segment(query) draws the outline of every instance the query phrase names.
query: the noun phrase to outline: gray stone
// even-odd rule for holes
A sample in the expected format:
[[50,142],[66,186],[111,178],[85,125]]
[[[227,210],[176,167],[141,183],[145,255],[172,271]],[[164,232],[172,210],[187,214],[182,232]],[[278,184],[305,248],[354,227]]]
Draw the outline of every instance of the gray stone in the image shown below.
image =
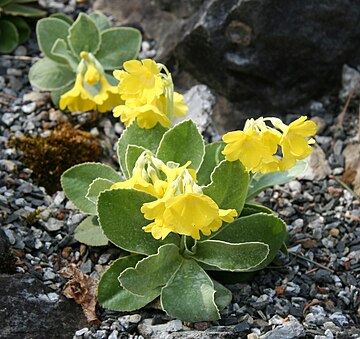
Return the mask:
[[24,113],[29,114],[35,111],[36,107],[36,103],[34,102],[30,102],[30,103],[23,105],[21,108]]
[[262,339],[291,339],[300,338],[305,336],[305,332],[303,327],[297,319],[290,315],[288,316],[289,320],[290,321],[283,323],[283,324],[276,327],[272,330],[265,334],[259,337]]
[[5,125],[10,126],[11,126],[14,121],[18,118],[19,114],[9,113],[4,113],[1,118],[1,120]]
[[202,83],[206,84],[233,102],[237,102],[236,120],[222,121],[230,129],[235,121],[239,123],[245,117],[239,114],[245,110],[249,112],[272,112],[297,107],[308,101],[319,98],[328,92],[340,89],[340,82],[344,63],[359,64],[360,58],[360,47],[353,43],[359,34],[358,18],[360,14],[360,6],[348,0],[320,0],[315,2],[311,0],[296,1],[274,0],[194,0],[183,2],[164,0],[157,0],[146,2],[140,0],[128,1],[95,0],[95,8],[112,15],[122,24],[135,23],[141,26],[147,37],[154,39],[158,42],[157,59],[166,60],[173,55],[181,67]]
[[34,338],[43,339],[72,338],[76,329],[84,327],[87,323],[80,306],[75,304],[73,301],[62,296],[58,296],[58,300],[52,296],[48,296],[53,293],[52,291],[35,278],[27,274],[16,274],[11,276],[4,275],[0,275],[0,311],[1,337],[9,339],[13,339],[17,338],[28,339]]
[[313,152],[306,160],[308,166],[304,174],[300,175],[300,179],[311,180],[321,180],[331,173],[331,169],[330,168],[324,152],[321,147],[315,144],[313,147]]
[[174,123],[176,123],[188,119],[192,119],[196,123],[202,133],[209,128],[213,120],[211,119],[215,102],[215,98],[207,86],[203,85],[197,85],[188,90],[184,95],[184,101],[188,106],[188,112],[186,116],[181,118],[174,118]]
[[58,231],[62,228],[64,224],[63,222],[52,217],[50,217],[44,224],[45,228],[49,231]]

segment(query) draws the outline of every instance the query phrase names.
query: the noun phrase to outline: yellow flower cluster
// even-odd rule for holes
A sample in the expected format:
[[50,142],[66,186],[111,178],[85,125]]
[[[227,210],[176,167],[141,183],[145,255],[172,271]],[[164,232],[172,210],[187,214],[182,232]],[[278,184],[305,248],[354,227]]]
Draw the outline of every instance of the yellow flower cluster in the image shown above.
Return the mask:
[[132,177],[125,181],[114,184],[111,188],[133,188],[150,194],[158,198],[155,201],[143,204],[141,211],[144,215],[145,219],[154,221],[143,228],[145,232],[150,232],[155,239],[164,239],[171,232],[183,235],[190,236],[195,239],[200,239],[200,231],[205,235],[209,235],[217,230],[221,227],[223,222],[232,222],[237,215],[236,210],[232,209],[223,210],[209,197],[203,194],[201,187],[196,184],[196,174],[194,170],[186,168],[191,164],[189,162],[183,166],[178,167],[167,165],[160,160],[156,158],[148,151],[144,151],[138,159],[134,168]]
[[[172,116],[178,117],[186,115],[187,107],[183,100],[183,96],[173,91],[173,85],[171,76],[164,65],[158,64],[150,59],[145,59],[141,61],[135,60],[126,61],[123,65],[124,70],[115,70],[113,74],[116,79],[120,81],[118,87],[119,92],[124,103],[116,107],[113,111],[114,117],[119,117],[126,127],[136,119],[139,127],[148,129],[152,128],[158,123],[165,127],[170,127]],[[162,69],[166,73],[161,73]]]
[[[227,161],[235,161],[240,160],[247,170],[253,172],[266,173],[278,171],[286,171],[295,165],[297,160],[303,160],[313,152],[311,145],[315,142],[311,137],[316,134],[316,124],[312,121],[307,120],[307,116],[302,116],[288,125],[287,125],[277,118],[260,118],[256,120],[252,119],[247,120],[243,131],[235,131],[227,133],[223,136],[223,140],[226,144],[223,153]],[[275,156],[280,146],[282,157]],[[273,127],[268,126],[265,122],[270,122]]]
[[121,99],[116,86],[111,86],[107,79],[104,71],[101,65],[91,53],[83,52],[80,53],[81,59],[77,71],[76,79],[73,88],[68,91],[61,96],[59,104],[61,109],[63,110],[67,108],[72,112],[80,111],[84,112],[92,110],[96,110],[99,112],[106,112],[111,110],[115,106],[121,103]]

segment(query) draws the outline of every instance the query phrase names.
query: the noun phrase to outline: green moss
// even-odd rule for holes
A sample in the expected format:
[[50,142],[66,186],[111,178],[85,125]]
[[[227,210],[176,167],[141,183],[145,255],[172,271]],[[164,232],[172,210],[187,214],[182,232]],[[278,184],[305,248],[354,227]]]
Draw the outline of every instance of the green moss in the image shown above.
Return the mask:
[[46,137],[37,136],[33,138],[27,137],[11,139],[10,144],[23,153],[20,160],[26,164],[33,172],[32,178],[40,185],[45,187],[48,194],[52,194],[58,190],[61,190],[60,181],[61,174],[66,170],[72,166],[80,163],[98,160],[100,153],[100,148],[97,139],[88,132],[73,129],[70,124],[63,124],[56,129],[50,136]]
[[32,225],[36,223],[40,218],[40,216],[41,210],[37,209],[36,209],[27,216],[25,220],[28,225]]

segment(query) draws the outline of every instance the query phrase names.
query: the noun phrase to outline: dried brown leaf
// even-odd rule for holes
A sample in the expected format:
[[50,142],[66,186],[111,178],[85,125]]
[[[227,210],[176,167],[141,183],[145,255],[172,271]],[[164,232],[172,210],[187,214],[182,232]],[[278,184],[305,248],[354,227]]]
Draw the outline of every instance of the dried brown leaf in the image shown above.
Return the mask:
[[96,325],[100,324],[100,322],[96,315],[97,293],[97,285],[96,281],[89,276],[85,274],[79,269],[74,265],[69,265],[61,270],[62,275],[66,278],[72,279],[66,283],[64,287],[63,294],[68,298],[72,298],[76,303],[81,305],[85,316],[86,316],[88,323],[92,325]]

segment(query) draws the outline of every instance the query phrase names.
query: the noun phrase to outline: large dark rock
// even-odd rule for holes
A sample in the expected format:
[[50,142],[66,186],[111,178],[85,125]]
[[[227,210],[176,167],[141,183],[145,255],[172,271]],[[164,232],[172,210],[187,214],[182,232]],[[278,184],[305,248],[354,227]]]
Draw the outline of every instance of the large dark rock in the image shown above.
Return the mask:
[[86,320],[79,305],[76,305],[73,301],[62,296],[58,296],[40,281],[33,277],[27,274],[16,274],[11,276],[5,275],[0,275],[0,338],[13,339],[28,339],[32,338],[41,339],[49,339],[72,338],[76,330],[83,328],[86,324]]
[[[159,42],[158,58],[165,61],[174,56],[180,70],[185,70],[198,80],[208,85],[235,105],[236,110],[244,112],[265,113],[294,109],[314,99],[321,98],[324,94],[337,93],[341,85],[342,64],[360,63],[360,2],[352,0],[196,0],[181,2],[173,2],[164,0],[144,1],[124,1],[97,0],[98,7],[110,12],[124,23],[137,22],[148,35]],[[234,121],[237,117],[225,117],[225,123],[229,119]]]

